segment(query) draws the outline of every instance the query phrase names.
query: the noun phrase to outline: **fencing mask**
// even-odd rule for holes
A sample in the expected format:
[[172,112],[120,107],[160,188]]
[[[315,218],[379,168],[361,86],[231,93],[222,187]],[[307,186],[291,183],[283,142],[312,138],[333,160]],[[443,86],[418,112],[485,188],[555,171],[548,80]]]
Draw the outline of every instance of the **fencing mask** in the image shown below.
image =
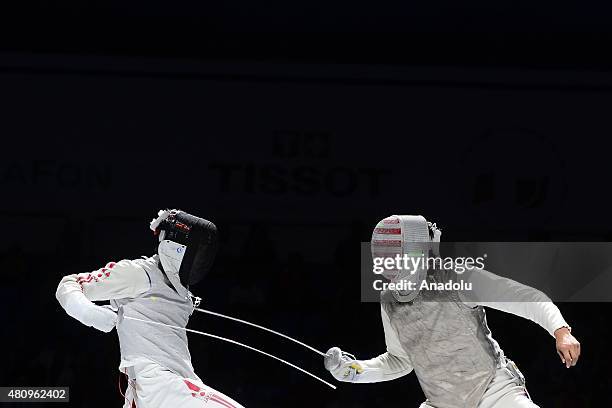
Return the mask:
[[217,251],[217,233],[216,226],[211,222],[179,210],[160,210],[157,218],[152,220],[150,227],[159,238],[158,253],[162,268],[171,283],[180,295],[187,296],[190,285],[194,285],[202,279],[211,268]]
[[412,301],[418,295],[421,282],[427,277],[427,258],[431,249],[436,257],[438,255],[441,232],[434,224],[428,222],[423,216],[405,215],[394,215],[380,221],[376,226],[373,232],[371,242],[372,259],[382,258],[387,260],[392,257],[393,262],[389,261],[384,266],[383,276],[392,282],[396,288],[389,291],[395,300],[402,302]]

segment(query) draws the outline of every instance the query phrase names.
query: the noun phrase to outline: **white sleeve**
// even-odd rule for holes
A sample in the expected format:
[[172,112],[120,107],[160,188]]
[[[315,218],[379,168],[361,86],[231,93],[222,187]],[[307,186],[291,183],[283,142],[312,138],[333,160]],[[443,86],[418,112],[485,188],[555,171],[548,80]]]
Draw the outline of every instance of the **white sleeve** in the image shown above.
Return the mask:
[[67,313],[67,314],[88,326],[92,325],[97,306],[91,301],[97,301],[136,297],[150,289],[150,283],[149,276],[145,270],[134,261],[125,260],[117,263],[111,262],[104,267],[92,272],[64,276],[60,282],[56,291],[56,298]]
[[61,299],[69,295],[74,292],[81,292],[89,301],[101,301],[105,300],[137,297],[150,289],[150,280],[148,275],[144,268],[136,261],[127,260],[123,260],[119,262],[110,262],[104,267],[89,273],[74,274],[65,276],[61,281],[57,289],[56,296],[61,304]]
[[[536,289],[507,278],[501,277],[484,270],[473,270],[469,279],[473,282],[473,290],[459,293],[463,301],[469,307],[484,306],[489,307],[509,313],[531,320],[545,329],[554,337],[554,331],[562,327],[570,327],[564,319],[557,306],[542,292]],[[511,301],[490,301],[494,299],[514,299]]]
[[412,371],[412,367],[407,359],[396,356],[388,352],[387,352],[369,360],[361,360],[356,362],[359,366],[358,371],[358,375],[355,376],[352,382],[357,383],[373,383],[393,380],[404,376],[408,374]]
[[403,348],[395,330],[391,325],[390,319],[384,309],[383,305],[381,305],[381,315],[387,350],[387,352],[400,358],[409,359],[409,356],[405,352]]
[[413,369],[407,355],[403,349],[395,331],[391,325],[390,320],[382,305],[381,306],[381,315],[387,348],[387,352],[369,360],[357,360],[358,367],[357,373],[351,382],[358,383],[370,383],[394,380],[410,373]]

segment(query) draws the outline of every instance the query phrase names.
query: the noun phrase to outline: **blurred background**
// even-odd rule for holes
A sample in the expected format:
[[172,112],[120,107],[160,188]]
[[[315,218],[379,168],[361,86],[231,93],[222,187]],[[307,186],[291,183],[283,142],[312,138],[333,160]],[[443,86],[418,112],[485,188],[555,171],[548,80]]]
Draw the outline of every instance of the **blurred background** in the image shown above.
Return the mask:
[[[61,276],[98,269],[107,262],[153,254],[156,242],[147,225],[161,207],[179,208],[214,221],[222,234],[220,252],[211,276],[193,289],[205,307],[275,328],[323,350],[336,345],[366,359],[386,351],[378,306],[359,302],[359,249],[378,220],[392,214],[422,214],[442,227],[446,241],[610,241],[609,140],[612,79],[609,70],[608,6],[488,4],[478,2],[460,9],[448,2],[380,7],[356,4],[269,4],[270,10],[251,4],[184,4],[173,11],[160,2],[129,4],[30,1],[4,6],[0,60],[0,180],[3,233],[0,237],[0,287],[3,331],[0,385],[70,386],[72,407],[122,406],[122,398],[117,389],[119,354],[116,333],[102,334],[66,316],[54,297]],[[496,311],[487,312],[493,335],[526,376],[531,397],[542,407],[587,407],[610,405],[609,303],[563,303],[558,305],[584,349],[579,366],[568,370],[561,366],[550,335],[533,323]],[[322,406],[326,407],[417,406],[424,398],[414,374],[389,383],[362,385],[340,384],[336,392],[270,359],[213,339],[190,335],[193,364],[203,381],[249,407]],[[264,333],[203,315],[194,315],[190,327],[234,338],[278,355],[331,380],[320,357]]]

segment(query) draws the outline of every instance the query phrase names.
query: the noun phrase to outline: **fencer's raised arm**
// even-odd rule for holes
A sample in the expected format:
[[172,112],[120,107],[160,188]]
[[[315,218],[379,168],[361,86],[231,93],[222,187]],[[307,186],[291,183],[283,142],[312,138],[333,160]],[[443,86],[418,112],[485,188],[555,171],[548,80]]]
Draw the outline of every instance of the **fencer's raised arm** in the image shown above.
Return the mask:
[[468,278],[472,285],[472,291],[461,291],[459,295],[465,304],[472,307],[481,306],[489,307],[519,316],[533,321],[549,332],[553,337],[556,330],[563,327],[570,328],[558,308],[549,297],[539,290],[512,280],[481,269],[473,269],[469,274]]
[[138,259],[136,260],[124,260],[117,262],[110,262],[102,268],[88,273],[74,274],[65,276],[61,281],[58,287],[58,295],[63,295],[70,292],[79,291],[83,293],[89,301],[101,301],[106,300],[136,297],[150,289],[150,278],[141,264],[152,261],[147,259]]
[[117,320],[116,314],[108,308],[95,305],[92,301],[97,301],[135,297],[147,291],[150,287],[150,280],[148,275],[140,264],[146,260],[124,260],[117,263],[111,262],[104,267],[89,273],[73,274],[64,276],[61,280],[56,291],[56,297],[60,304],[70,316],[78,320],[82,323],[105,332],[111,331]]
[[387,348],[387,352],[368,360],[356,360],[352,355],[342,352],[339,348],[335,347],[329,350],[325,359],[325,366],[338,381],[357,383],[373,383],[393,380],[404,376],[410,373],[413,369],[409,361],[408,357],[403,350],[395,332],[391,326],[390,320],[381,305],[381,314]]

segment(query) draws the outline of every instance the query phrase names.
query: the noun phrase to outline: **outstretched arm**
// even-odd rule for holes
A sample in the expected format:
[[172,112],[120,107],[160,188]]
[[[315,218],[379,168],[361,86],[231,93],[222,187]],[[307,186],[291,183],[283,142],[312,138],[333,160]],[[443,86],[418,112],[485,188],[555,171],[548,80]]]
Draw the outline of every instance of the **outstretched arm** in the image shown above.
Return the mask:
[[325,366],[337,380],[344,382],[363,383],[372,383],[393,380],[406,375],[412,371],[412,367],[407,356],[403,350],[395,332],[391,326],[388,316],[381,305],[381,314],[387,347],[387,352],[368,360],[356,360],[352,355],[342,352],[339,348],[335,347],[329,350],[325,359]]
[[[547,295],[536,289],[507,278],[498,276],[490,272],[482,270],[473,270],[469,279],[473,284],[473,290],[459,293],[465,304],[472,307],[481,306],[489,307],[528,319],[538,324],[556,339],[557,350],[563,363],[569,368],[577,363],[580,352],[580,344],[571,334],[571,328],[565,320],[558,308]],[[504,301],[496,301],[496,299],[504,299]]]
[[117,263],[112,262],[107,264],[104,268],[88,273],[75,274],[64,276],[57,287],[56,297],[62,307],[66,310],[67,314],[84,324],[105,332],[111,331],[116,322],[116,314],[107,307],[98,306],[92,302],[113,299],[135,297],[147,291],[150,286],[148,274],[139,264],[140,261],[129,261],[125,260]]
[[401,377],[411,372],[412,368],[407,360],[396,356],[387,352],[369,360],[356,360],[336,347],[334,347],[327,352],[328,356],[325,359],[325,366],[338,381],[357,383],[372,383],[393,380]]

